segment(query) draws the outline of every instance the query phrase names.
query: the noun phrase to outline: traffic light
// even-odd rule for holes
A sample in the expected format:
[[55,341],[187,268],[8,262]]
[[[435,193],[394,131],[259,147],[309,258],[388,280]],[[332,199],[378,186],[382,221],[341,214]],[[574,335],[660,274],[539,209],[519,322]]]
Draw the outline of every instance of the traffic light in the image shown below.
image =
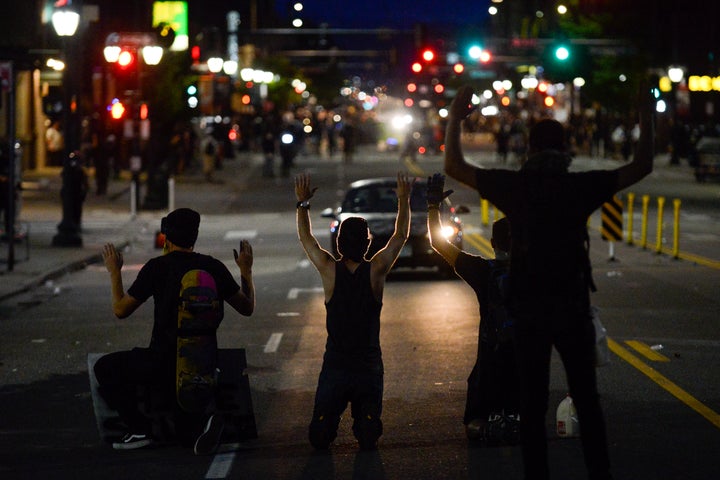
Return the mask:
[[118,99],[114,98],[111,103],[107,108],[110,114],[110,117],[114,120],[118,120],[123,119],[125,115],[126,109],[125,105]]
[[458,75],[463,73],[465,68],[463,64],[461,63],[457,63],[453,65],[453,70],[455,74],[459,74]]
[[479,61],[482,63],[487,63],[491,61],[492,55],[490,51],[477,44],[475,44],[468,48],[468,54],[471,59]]
[[122,49],[119,54],[116,62],[119,69],[125,71],[133,69],[135,67],[137,59],[136,58],[136,52],[131,50],[126,49]]
[[430,48],[425,48],[422,52],[421,56],[424,61],[430,63],[428,62],[432,62],[435,59],[436,55],[434,51]]
[[199,103],[198,94],[198,89],[195,84],[191,84],[186,87],[186,98],[187,106],[192,109],[197,108]]
[[555,47],[554,54],[555,58],[560,61],[563,62],[567,61],[570,57],[570,52],[569,48],[565,45],[559,45]]
[[149,110],[147,103],[141,103],[138,109],[138,116],[140,120],[148,120]]

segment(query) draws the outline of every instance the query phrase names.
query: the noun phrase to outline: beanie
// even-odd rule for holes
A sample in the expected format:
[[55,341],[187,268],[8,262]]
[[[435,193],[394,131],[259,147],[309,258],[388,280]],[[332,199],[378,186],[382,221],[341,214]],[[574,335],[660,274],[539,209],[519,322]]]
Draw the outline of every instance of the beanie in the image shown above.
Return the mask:
[[198,212],[188,208],[179,208],[170,213],[165,217],[162,218],[161,225],[161,231],[169,241],[178,246],[184,248],[189,248],[193,247],[197,239],[200,221],[200,216]]

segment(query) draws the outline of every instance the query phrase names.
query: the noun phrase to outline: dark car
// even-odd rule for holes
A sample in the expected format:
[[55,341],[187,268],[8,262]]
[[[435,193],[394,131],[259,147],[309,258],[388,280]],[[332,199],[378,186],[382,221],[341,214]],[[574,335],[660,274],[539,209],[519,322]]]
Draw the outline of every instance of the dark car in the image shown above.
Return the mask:
[[[340,223],[346,218],[355,216],[365,218],[371,231],[372,239],[367,258],[371,258],[377,251],[385,245],[394,231],[397,210],[396,179],[388,177],[358,180],[350,184],[340,207],[336,209],[326,208],[322,213],[323,217],[333,218],[330,228],[333,255],[338,255],[336,240]],[[431,248],[427,227],[426,180],[417,180],[411,193],[411,220],[410,235],[393,268],[410,267],[437,267],[442,276],[454,276],[452,268]],[[456,215],[470,211],[466,207],[454,205],[446,198],[441,205],[440,212],[443,225],[443,235],[459,248],[463,248],[463,235],[462,222]]]

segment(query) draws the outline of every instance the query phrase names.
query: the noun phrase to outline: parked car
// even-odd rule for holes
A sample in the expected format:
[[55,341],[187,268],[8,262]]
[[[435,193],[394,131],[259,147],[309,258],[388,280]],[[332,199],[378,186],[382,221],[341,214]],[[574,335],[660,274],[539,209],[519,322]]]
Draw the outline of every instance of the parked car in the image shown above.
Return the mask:
[[698,182],[704,182],[708,176],[713,176],[715,177],[720,176],[720,137],[715,137],[703,136],[697,143],[695,147],[697,162],[695,166],[695,177]]
[[[331,247],[334,255],[338,256],[336,240],[340,223],[346,218],[355,216],[367,219],[372,238],[367,258],[371,258],[378,250],[384,246],[394,231],[397,210],[396,179],[388,177],[358,180],[349,185],[341,205],[337,209],[327,208],[322,212],[322,216],[333,219],[330,226]],[[417,180],[411,194],[411,222],[410,235],[393,268],[412,267],[436,267],[441,276],[450,277],[454,275],[453,269],[431,248],[427,228],[426,180]],[[460,205],[454,206],[449,199],[445,199],[440,209],[444,235],[458,248],[463,249],[463,229],[462,222],[458,215],[469,212],[468,208]]]

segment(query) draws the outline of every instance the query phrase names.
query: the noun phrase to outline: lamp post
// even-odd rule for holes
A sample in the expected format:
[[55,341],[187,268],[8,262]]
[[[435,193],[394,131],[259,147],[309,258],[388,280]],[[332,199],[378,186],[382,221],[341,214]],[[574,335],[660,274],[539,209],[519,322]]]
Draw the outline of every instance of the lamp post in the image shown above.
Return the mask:
[[80,15],[72,6],[72,0],[65,0],[60,7],[56,9],[52,16],[53,27],[63,41],[63,48],[66,60],[66,68],[63,74],[63,90],[64,94],[63,119],[65,138],[65,153],[63,161],[61,196],[62,206],[62,219],[57,228],[58,232],[52,239],[52,246],[69,247],[82,247],[82,239],[80,235],[82,206],[86,190],[86,180],[79,156],[79,102],[77,96],[77,90],[79,78],[79,60],[76,49],[77,39],[73,38],[78,28],[80,21]]

